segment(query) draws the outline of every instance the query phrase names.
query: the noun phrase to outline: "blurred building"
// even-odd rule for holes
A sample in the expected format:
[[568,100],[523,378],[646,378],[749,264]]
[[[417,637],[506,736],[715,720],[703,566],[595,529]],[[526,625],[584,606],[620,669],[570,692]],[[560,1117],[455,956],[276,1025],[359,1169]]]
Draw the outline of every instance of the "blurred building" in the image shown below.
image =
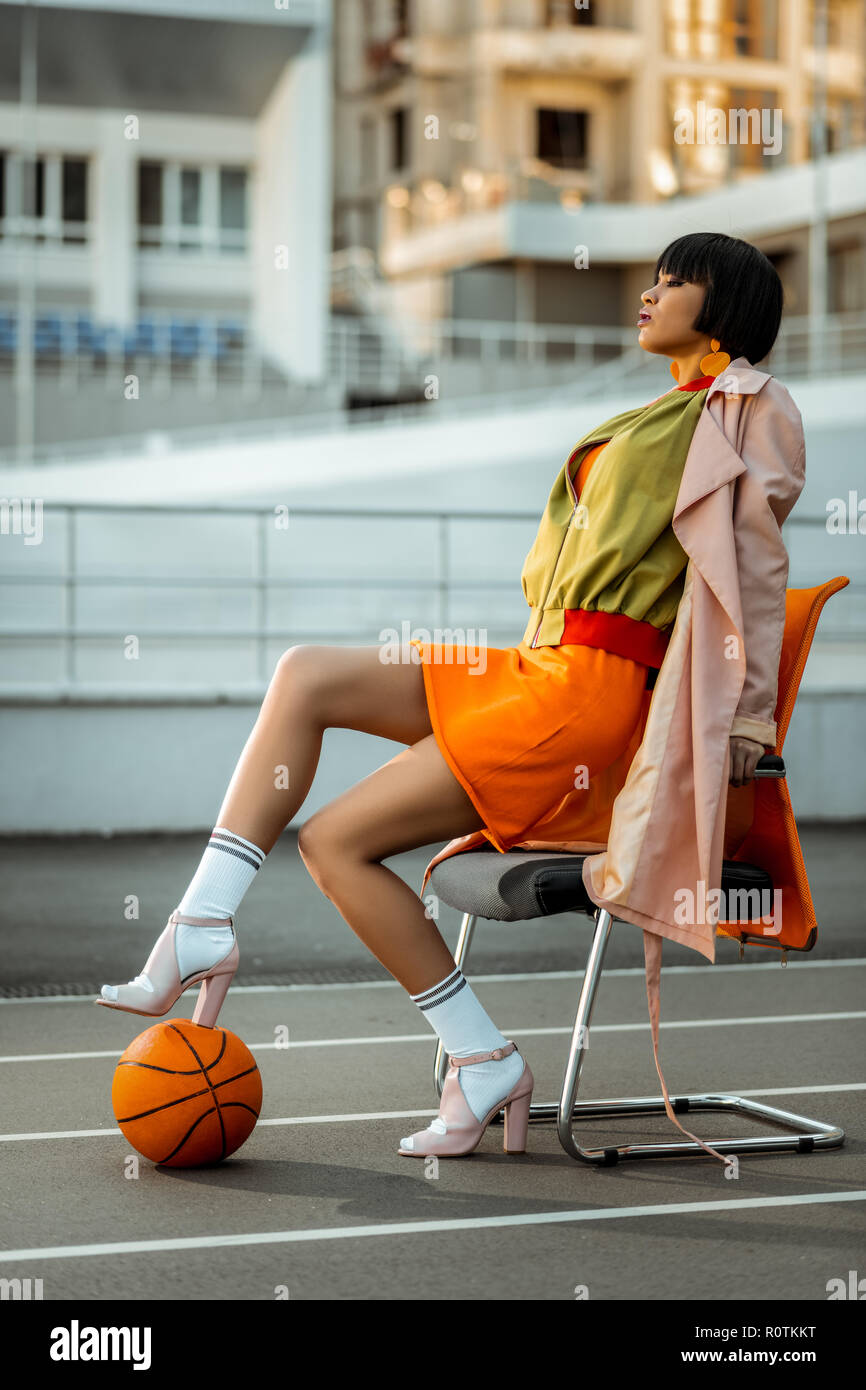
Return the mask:
[[[73,457],[125,436],[165,449],[185,430],[206,436],[246,422],[343,419],[363,408],[416,402],[433,415],[472,395],[496,401],[532,387],[580,396],[600,389],[599,366],[640,390],[658,378],[657,365],[636,346],[635,310],[662,246],[684,231],[715,228],[754,240],[778,266],[785,288],[787,315],[767,367],[781,377],[866,366],[866,137],[864,133],[864,7],[861,0],[385,0],[64,0],[36,4],[0,0],[0,457]],[[729,123],[720,133],[706,119],[714,111]],[[695,130],[683,129],[680,112],[693,113]]]
[[[38,441],[177,426],[243,414],[245,398],[259,414],[269,386],[279,387],[279,409],[285,409],[288,384],[304,392],[324,385],[330,242],[331,73],[328,0],[57,0],[35,4],[0,3],[0,411],[10,426],[19,406],[19,443],[26,449],[28,428]],[[140,394],[120,389],[134,375]],[[62,422],[57,433],[46,432],[51,418]]]
[[[546,324],[632,326],[641,290],[652,283],[656,255],[668,241],[688,230],[723,230],[755,242],[777,266],[785,287],[787,315],[866,311],[866,132],[864,128],[864,41],[866,10],[861,0],[826,0],[826,22],[818,0],[570,0],[335,0],[335,248],[347,267],[376,261],[395,315]],[[726,113],[726,126],[701,125],[701,105]],[[593,273],[575,273],[575,254],[584,246]],[[818,183],[814,159],[823,147],[828,155]],[[695,114],[692,133],[676,115],[683,109]]]

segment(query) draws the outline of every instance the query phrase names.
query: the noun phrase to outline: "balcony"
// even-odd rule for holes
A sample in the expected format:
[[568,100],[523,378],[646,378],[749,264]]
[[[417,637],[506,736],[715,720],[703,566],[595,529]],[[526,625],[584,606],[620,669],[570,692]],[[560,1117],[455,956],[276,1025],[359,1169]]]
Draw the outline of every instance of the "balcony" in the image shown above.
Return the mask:
[[[591,247],[595,264],[653,262],[659,250],[682,231],[682,203],[675,197],[640,203],[616,202],[602,197],[598,169],[559,171],[539,161],[525,161],[509,171],[495,173],[465,168],[450,188],[434,179],[421,179],[412,189],[394,185],[386,194],[385,224],[380,263],[385,276],[428,274],[487,260],[521,257],[570,261],[576,243]],[[735,225],[744,237],[775,234],[808,224],[813,215],[814,164],[806,163],[738,178],[692,196],[692,214],[709,225]],[[830,219],[861,215],[866,209],[866,148],[832,152],[826,160],[827,179],[826,210]]]
[[484,171],[469,167],[457,172],[450,188],[435,179],[420,179],[411,190],[396,187],[387,193],[380,264],[387,275],[395,275],[420,268],[426,260],[428,269],[463,264],[467,255],[481,260],[511,253],[507,251],[507,219],[516,205],[524,205],[548,220],[553,219],[564,233],[569,225],[564,214],[575,212],[584,202],[595,202],[601,195],[600,172],[591,168],[559,170],[545,161],[528,157],[504,171]]
[[463,74],[481,67],[488,69],[592,76],[608,80],[628,77],[635,71],[641,58],[643,39],[625,27],[579,26],[554,26],[546,28],[525,28],[496,26],[457,34],[429,33],[398,41],[395,45],[395,52],[418,73],[426,76],[441,77]]
[[643,40],[638,35],[623,29],[583,27],[534,30],[505,29],[485,31],[476,38],[476,51],[479,61],[486,67],[520,71],[585,75],[607,79],[618,79],[630,76],[637,68],[643,49]]

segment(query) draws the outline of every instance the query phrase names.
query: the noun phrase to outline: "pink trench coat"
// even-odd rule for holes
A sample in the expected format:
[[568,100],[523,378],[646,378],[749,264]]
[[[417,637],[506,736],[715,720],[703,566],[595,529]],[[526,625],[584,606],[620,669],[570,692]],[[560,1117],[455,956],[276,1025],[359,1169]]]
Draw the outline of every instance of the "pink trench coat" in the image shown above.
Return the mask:
[[[659,981],[663,938],[689,946],[714,962],[717,913],[710,893],[720,890],[732,732],[774,747],[778,672],[784,628],[788,557],[780,530],[805,484],[805,445],[801,416],[785,386],[740,356],[710,386],[686,459],[673,516],[672,528],[689,558],[683,592],[669,644],[652,695],[643,738],[613,805],[606,848],[583,861],[583,881],[592,902],[643,930],[649,1010],[655,1060],[669,1118],[690,1137],[673,1112],[658,1058]],[[426,867],[421,893],[435,864],[485,841],[480,831],[451,841]],[[524,848],[598,850],[597,842],[530,842]],[[724,1163],[724,1156],[697,1140]]]

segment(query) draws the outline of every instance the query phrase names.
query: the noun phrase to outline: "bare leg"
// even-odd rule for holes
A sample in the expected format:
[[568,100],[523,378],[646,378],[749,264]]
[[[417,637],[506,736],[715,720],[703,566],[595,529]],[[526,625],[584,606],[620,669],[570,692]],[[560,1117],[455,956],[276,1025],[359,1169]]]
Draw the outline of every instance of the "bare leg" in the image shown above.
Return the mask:
[[216,822],[252,842],[267,854],[306,799],[317,768],[324,730],[329,727],[352,728],[411,745],[431,733],[420,665],[409,660],[399,663],[382,662],[380,647],[347,648],[330,646],[304,645],[290,648],[279,660],[254,727],[241,754],[227,790]]
[[431,731],[420,664],[410,660],[386,664],[378,647],[348,648],[309,645],[290,648],[280,659],[255,724],[232,777],[216,822],[268,852],[305,800],[314,777],[326,727],[352,728],[411,745],[318,813],[300,829],[299,848],[312,876],[375,956],[411,994],[438,983],[455,966],[452,955],[417,893],[377,859],[477,830],[483,825],[475,806],[442,757]]
[[[330,886],[333,872],[336,889],[323,888],[359,936],[399,982],[413,994],[438,982],[453,969],[454,959],[419,898],[399,877],[375,861],[378,857],[478,829],[482,822],[466,792],[447,766],[432,735],[420,665],[414,661],[382,662],[380,648],[293,647],[280,659],[254,727],[237,764],[216,823],[247,840],[267,854],[306,798],[317,766],[325,727],[353,728],[411,745],[302,827],[304,858],[313,873],[310,846],[315,845],[315,865],[324,844]],[[135,981],[126,986],[103,986],[101,1004],[153,1013],[153,1001]],[[205,967],[188,963],[182,977]],[[179,956],[170,963],[175,976],[180,970]],[[168,926],[153,951],[159,953]]]
[[417,893],[379,860],[405,851],[462,835],[480,828],[483,824],[470,798],[449,769],[432,734],[403,751],[312,816],[299,830],[299,850],[313,878],[365,945],[410,994],[417,994],[441,982],[454,968],[454,958]]

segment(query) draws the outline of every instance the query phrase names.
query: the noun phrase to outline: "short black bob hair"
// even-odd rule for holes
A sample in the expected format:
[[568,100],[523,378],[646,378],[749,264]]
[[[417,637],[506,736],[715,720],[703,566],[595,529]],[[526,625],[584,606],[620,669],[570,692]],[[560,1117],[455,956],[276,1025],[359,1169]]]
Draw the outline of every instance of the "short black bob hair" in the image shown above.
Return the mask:
[[661,274],[669,274],[689,282],[708,286],[703,307],[692,328],[717,340],[733,360],[743,355],[753,366],[766,358],[776,340],[782,315],[783,289],[778,273],[764,253],[748,242],[719,233],[704,232],[684,235],[671,242],[659,256],[655,272],[656,284]]

